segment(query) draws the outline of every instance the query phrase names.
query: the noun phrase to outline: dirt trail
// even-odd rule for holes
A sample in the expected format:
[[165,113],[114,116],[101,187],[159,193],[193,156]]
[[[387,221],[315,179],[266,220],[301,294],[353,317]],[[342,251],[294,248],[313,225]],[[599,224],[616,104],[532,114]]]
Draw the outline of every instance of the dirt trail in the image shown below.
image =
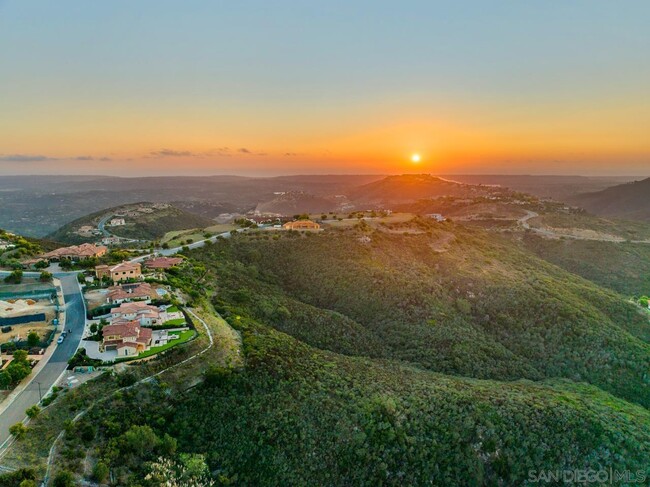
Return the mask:
[[[553,228],[547,227],[531,227],[529,221],[540,216],[538,213],[530,210],[525,210],[527,214],[518,220],[518,223],[523,229],[531,231],[547,238],[558,239],[563,238],[568,239],[590,241],[596,241],[614,243],[623,243],[628,241],[625,238],[615,235],[599,233],[593,230],[576,228],[574,229],[566,229],[562,233]],[[650,244],[650,240],[634,240],[630,243],[643,244]]]

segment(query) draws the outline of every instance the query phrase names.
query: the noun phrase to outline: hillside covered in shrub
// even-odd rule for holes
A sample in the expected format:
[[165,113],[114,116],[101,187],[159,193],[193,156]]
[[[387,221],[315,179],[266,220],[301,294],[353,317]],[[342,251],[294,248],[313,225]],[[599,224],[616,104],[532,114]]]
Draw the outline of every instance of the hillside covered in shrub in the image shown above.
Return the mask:
[[[362,222],[355,227],[312,234],[288,232],[251,231],[187,253],[187,266],[169,271],[168,282],[183,289],[208,321],[236,331],[241,341],[241,364],[217,358],[224,341],[217,336],[214,347],[199,360],[190,361],[175,372],[119,392],[93,407],[83,419],[67,428],[65,468],[82,470],[84,454],[105,467],[124,485],[156,486],[163,470],[173,477],[203,479],[193,485],[244,485],[524,485],[538,472],[572,469],[610,469],[650,475],[646,459],[650,456],[650,396],[648,385],[650,327],[647,316],[618,295],[533,256],[517,244],[492,234],[454,224],[419,220],[372,229]],[[127,372],[136,380],[158,367],[155,361]],[[68,396],[57,406],[71,417],[78,413]]]

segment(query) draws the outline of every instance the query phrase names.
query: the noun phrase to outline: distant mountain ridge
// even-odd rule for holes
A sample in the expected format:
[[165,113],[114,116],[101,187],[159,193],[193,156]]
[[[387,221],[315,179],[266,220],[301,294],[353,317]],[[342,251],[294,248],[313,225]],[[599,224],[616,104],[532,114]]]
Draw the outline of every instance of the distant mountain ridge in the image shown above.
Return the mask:
[[650,178],[642,180],[614,186],[601,191],[591,193],[587,193],[570,198],[568,201],[584,208],[593,213],[604,216],[612,216],[629,219],[646,221],[650,221]]

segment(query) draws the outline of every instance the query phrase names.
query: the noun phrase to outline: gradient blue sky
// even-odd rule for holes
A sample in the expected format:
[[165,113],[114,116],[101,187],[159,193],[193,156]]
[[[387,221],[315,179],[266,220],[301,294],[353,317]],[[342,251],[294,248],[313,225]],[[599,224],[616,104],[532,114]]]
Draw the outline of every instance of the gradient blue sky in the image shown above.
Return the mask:
[[[476,1],[360,2],[82,1],[0,1],[0,174],[20,173],[189,174],[255,174],[425,171],[429,172],[643,174],[650,173],[650,1]],[[411,168],[409,155],[421,152],[423,164]]]

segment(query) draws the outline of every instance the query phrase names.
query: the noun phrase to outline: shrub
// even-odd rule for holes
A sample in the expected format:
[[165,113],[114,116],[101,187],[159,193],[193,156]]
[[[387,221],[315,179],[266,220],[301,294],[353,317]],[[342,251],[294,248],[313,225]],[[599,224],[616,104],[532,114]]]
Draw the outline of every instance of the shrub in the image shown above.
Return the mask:
[[7,276],[4,278],[4,282],[10,284],[18,284],[22,282],[23,272],[22,270],[17,269],[12,272]]
[[93,479],[100,483],[104,483],[108,477],[109,473],[109,468],[105,463],[100,461],[95,466],[93,469]]
[[17,440],[22,440],[25,436],[28,430],[26,426],[21,422],[20,422],[11,426],[9,429],[10,434]]
[[53,487],[75,487],[76,485],[75,479],[73,473],[67,470],[63,470],[58,472],[53,481]]
[[40,413],[41,412],[41,408],[37,405],[33,405],[26,410],[26,415],[30,418],[32,419],[37,417]]

